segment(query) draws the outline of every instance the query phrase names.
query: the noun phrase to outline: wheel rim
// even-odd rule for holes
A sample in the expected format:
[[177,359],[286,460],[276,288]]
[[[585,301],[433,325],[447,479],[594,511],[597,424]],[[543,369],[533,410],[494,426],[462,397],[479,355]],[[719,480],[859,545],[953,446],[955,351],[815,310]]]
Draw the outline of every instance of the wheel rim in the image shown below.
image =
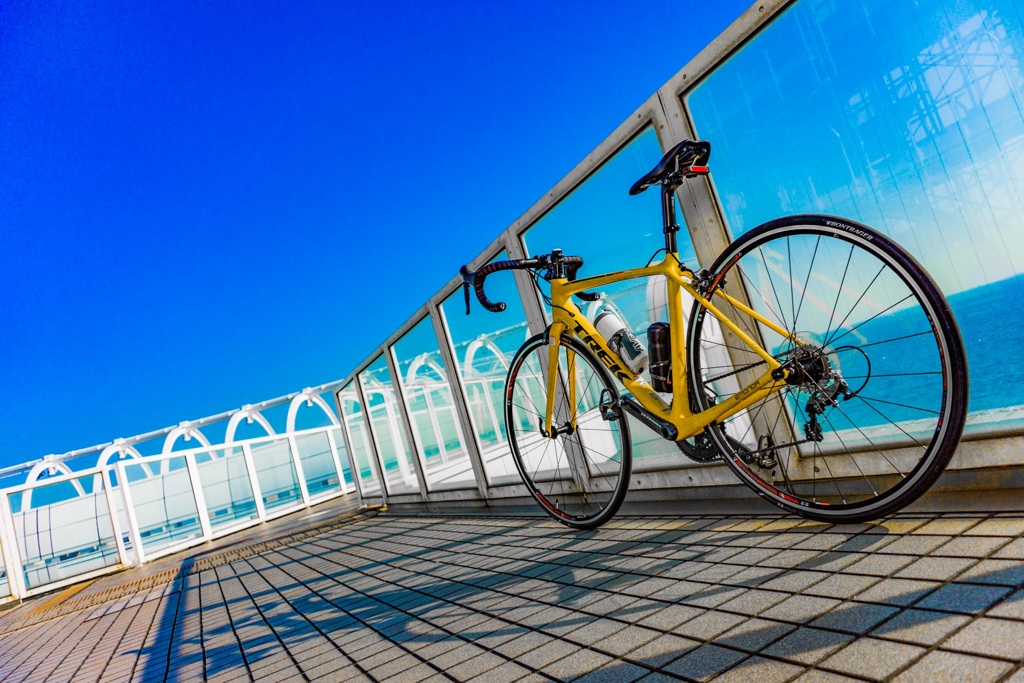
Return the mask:
[[[506,391],[506,421],[514,458],[522,476],[531,493],[548,513],[564,523],[585,524],[615,514],[625,487],[623,464],[629,459],[624,447],[628,442],[628,429],[618,407],[602,412],[601,405],[617,398],[617,394],[605,375],[589,358],[570,346],[560,345],[555,410],[555,438],[543,433],[546,387],[545,381],[549,345],[542,338],[524,348],[513,362]],[[574,358],[577,379],[575,426],[570,419],[567,368],[570,356]]]
[[[786,387],[729,420],[711,434],[739,474],[776,502],[840,514],[854,510],[880,509],[913,487],[926,475],[950,421],[948,343],[941,331],[937,306],[925,283],[912,276],[916,265],[883,245],[884,238],[864,230],[859,237],[850,225],[785,227],[742,240],[722,261],[718,285],[731,294],[744,293],[755,310],[797,335],[802,344],[786,339],[716,297],[716,305],[748,334],[764,340],[765,348],[791,371]],[[763,374],[768,368],[752,351],[722,332],[715,320],[701,308],[696,315],[689,346],[702,352],[691,355],[691,370],[705,388],[696,398],[702,408],[733,395],[742,384],[724,359],[730,357],[751,376]]]

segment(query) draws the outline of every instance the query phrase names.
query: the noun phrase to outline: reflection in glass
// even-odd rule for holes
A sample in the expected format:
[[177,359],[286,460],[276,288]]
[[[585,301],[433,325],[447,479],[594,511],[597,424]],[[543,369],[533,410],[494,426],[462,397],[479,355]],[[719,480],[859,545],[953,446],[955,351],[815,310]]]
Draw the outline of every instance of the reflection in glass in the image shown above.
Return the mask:
[[388,494],[416,493],[419,487],[412,456],[407,443],[395,392],[385,359],[382,355],[358,376],[361,385],[371,420],[372,435],[376,441]]
[[[731,230],[737,235],[780,215],[813,212],[849,216],[887,233],[913,254],[935,278],[953,307],[966,345],[971,376],[969,431],[999,422],[1004,426],[1020,422],[1024,413],[1024,383],[1006,380],[1021,376],[1019,356],[1001,351],[1024,346],[1024,326],[1006,310],[1015,310],[1024,293],[1024,135],[1024,16],[1014,0],[943,2],[836,3],[825,0],[806,0],[796,3],[694,89],[686,100],[699,134],[713,142],[712,176]],[[779,140],[785,141],[785,163],[780,163]]]
[[[585,264],[579,273],[579,278],[644,266],[658,250],[664,247],[659,188],[634,196],[628,194],[629,187],[660,160],[662,152],[657,136],[652,128],[647,128],[617,153],[527,231],[522,237],[531,256],[560,248],[567,254],[582,256]],[[647,343],[647,329],[653,322],[668,322],[664,279],[658,278],[639,279],[605,286],[599,292],[604,295],[600,301],[588,303],[575,300],[591,321],[605,308],[612,310],[628,325],[642,342]],[[644,425],[634,420],[630,431],[634,463],[653,465],[658,458],[666,458],[669,464],[677,464],[682,456],[673,444],[664,440]],[[698,264],[686,229],[677,234],[680,261],[696,269]],[[688,302],[684,302],[684,313],[689,314]],[[649,373],[643,372],[644,379],[650,382]]]
[[242,447],[215,449],[208,454],[200,453],[196,455],[197,469],[210,522],[213,529],[256,518],[258,513]]
[[365,415],[358,391],[354,383],[350,383],[338,392],[338,401],[342,407],[342,414],[353,452],[353,458],[359,479],[359,486],[363,496],[382,493],[373,451],[371,437],[366,424]]
[[[510,273],[500,273],[488,279],[487,286],[488,296],[507,305],[506,311],[495,315],[478,306],[473,306],[470,316],[466,315],[462,290],[457,290],[443,302],[440,308],[443,326],[447,329],[456,363],[456,368],[462,381],[487,480],[492,485],[519,481],[519,475],[512,460],[504,419],[503,390],[510,360],[521,344],[530,336],[518,290]],[[505,260],[509,256],[503,251],[493,260]]]
[[317,433],[296,435],[295,440],[299,453],[299,457],[309,496],[313,499],[339,490],[340,486],[336,467],[326,431]]
[[[100,478],[91,476],[63,479],[9,496],[10,503],[26,587],[30,589],[107,567],[116,566],[120,563],[109,509]],[[0,583],[0,595],[10,595],[9,578],[6,570]]]
[[254,442],[251,446],[254,465],[265,508],[268,511],[284,506],[301,502],[301,493],[291,453],[290,445],[286,437],[271,440]]
[[129,487],[135,515],[145,553],[149,555],[185,540],[203,536],[195,498],[184,456],[165,460],[159,473],[151,474],[149,468],[141,464],[125,464],[127,479],[123,484]]
[[475,485],[475,478],[461,431],[450,387],[447,380],[431,320],[429,316],[418,323],[393,346],[396,364],[401,380],[410,420],[413,426],[428,488]]

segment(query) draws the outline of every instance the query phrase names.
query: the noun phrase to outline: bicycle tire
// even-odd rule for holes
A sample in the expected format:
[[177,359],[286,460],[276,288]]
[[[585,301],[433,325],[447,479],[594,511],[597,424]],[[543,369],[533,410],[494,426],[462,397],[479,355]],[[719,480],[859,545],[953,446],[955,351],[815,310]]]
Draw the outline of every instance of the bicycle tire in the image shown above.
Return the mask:
[[[566,335],[559,339],[557,395],[555,401],[555,426],[564,431],[553,438],[543,433],[547,385],[545,381],[550,341],[548,334],[539,334],[526,341],[513,358],[506,380],[505,403],[506,426],[514,461],[529,492],[545,512],[559,522],[575,529],[593,529],[610,520],[621,506],[627,491],[631,466],[631,444],[627,419],[618,407],[618,393],[606,369],[580,341]],[[567,368],[570,357],[575,358],[577,382],[577,415],[575,428],[568,418]],[[601,411],[602,398],[608,405]]]
[[[945,297],[919,263],[901,247],[877,231],[847,219],[818,215],[798,215],[775,220],[749,231],[731,244],[710,267],[708,300],[777,359],[797,369],[786,379],[786,387],[705,431],[736,475],[759,495],[783,509],[816,520],[836,523],[865,521],[890,514],[916,500],[937,480],[954,454],[965,425],[968,401],[967,361],[959,330]],[[695,300],[687,330],[689,384],[694,408],[701,411],[733,394],[767,369],[767,364]],[[752,308],[801,339],[803,345],[791,342],[714,293],[720,290],[745,299]]]

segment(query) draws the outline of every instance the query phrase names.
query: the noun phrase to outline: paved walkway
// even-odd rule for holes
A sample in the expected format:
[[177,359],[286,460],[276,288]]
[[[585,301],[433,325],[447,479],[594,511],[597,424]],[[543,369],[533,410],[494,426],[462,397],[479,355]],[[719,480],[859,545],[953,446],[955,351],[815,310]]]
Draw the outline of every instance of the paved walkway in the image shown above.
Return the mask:
[[0,681],[172,681],[385,680],[389,683],[448,680],[489,682],[546,680],[617,681],[707,680],[752,682],[875,680],[920,681],[1024,681],[1024,516],[988,515],[902,516],[882,524],[835,527],[783,517],[622,517],[597,532],[575,533],[539,518],[401,516],[369,513],[282,535],[176,562],[174,570],[134,570],[100,580],[77,592],[41,598],[0,614]]

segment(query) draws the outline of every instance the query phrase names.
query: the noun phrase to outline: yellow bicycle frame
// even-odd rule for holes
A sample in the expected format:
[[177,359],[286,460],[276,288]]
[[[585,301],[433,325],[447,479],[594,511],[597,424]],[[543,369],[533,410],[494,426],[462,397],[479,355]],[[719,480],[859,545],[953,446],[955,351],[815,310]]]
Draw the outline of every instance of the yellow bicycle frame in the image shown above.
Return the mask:
[[[719,422],[743,410],[785,386],[786,369],[776,379],[781,364],[761,346],[699,293],[694,285],[692,272],[682,268],[675,254],[667,254],[661,263],[572,281],[563,278],[551,280],[552,323],[548,331],[550,338],[548,368],[558,368],[558,340],[564,332],[578,337],[648,412],[677,427],[679,440],[697,435],[713,422]],[[673,394],[671,404],[666,404],[649,383],[632,373],[570,297],[575,294],[614,283],[658,275],[666,276],[671,344],[673,354],[672,373]],[[766,362],[769,370],[729,398],[699,413],[693,413],[690,408],[683,313],[681,295],[684,291],[703,305],[712,315]],[[713,294],[782,336],[800,344],[789,332],[718,288]],[[576,423],[575,354],[567,348],[567,363],[570,418],[575,429]],[[547,399],[544,429],[550,434],[552,429],[554,400],[558,372],[548,372]]]

